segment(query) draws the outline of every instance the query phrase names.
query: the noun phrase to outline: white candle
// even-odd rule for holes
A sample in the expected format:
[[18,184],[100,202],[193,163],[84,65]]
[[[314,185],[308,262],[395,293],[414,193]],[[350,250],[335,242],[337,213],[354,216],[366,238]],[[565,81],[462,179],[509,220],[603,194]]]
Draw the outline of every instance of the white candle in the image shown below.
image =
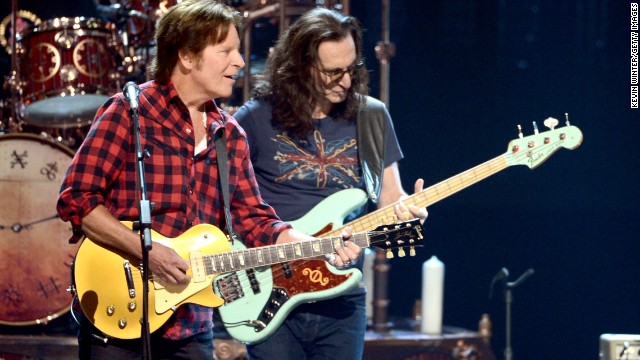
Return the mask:
[[435,255],[423,263],[422,284],[422,306],[421,313],[422,317],[421,324],[421,329],[422,333],[433,335],[440,335],[442,331],[443,297],[444,287],[444,265]]

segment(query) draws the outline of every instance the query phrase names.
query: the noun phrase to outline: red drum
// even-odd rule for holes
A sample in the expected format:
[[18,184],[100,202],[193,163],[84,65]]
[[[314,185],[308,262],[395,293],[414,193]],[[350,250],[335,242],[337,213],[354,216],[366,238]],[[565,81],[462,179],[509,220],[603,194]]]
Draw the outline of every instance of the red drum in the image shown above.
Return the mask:
[[0,324],[15,325],[44,324],[68,311],[73,297],[66,291],[70,283],[71,265],[80,244],[69,244],[68,240],[72,233],[70,225],[59,219],[56,210],[56,203],[61,181],[72,159],[73,152],[61,144],[49,141],[37,135],[23,134],[0,135],[0,197],[2,201],[0,208],[0,298]]
[[86,125],[91,122],[97,109],[113,94],[120,88],[120,77],[117,71],[115,58],[117,53],[118,37],[115,24],[92,18],[66,18],[62,17],[46,21],[20,34],[20,67],[21,77],[19,86],[23,101],[21,115],[26,123],[43,127],[63,128]]

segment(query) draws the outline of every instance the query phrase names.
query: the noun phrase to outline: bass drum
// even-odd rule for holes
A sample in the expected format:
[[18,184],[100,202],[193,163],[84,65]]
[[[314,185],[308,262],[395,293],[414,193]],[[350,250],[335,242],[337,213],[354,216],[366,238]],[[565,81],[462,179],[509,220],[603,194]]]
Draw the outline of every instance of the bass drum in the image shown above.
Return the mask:
[[0,136],[0,196],[3,204],[0,208],[0,253],[2,257],[0,264],[0,324],[13,325],[25,325],[44,324],[68,311],[73,297],[66,291],[70,284],[71,264],[80,244],[69,244],[68,240],[72,234],[71,227],[57,216],[56,203],[62,178],[71,162],[73,152],[65,146],[36,135],[26,134],[8,134]]

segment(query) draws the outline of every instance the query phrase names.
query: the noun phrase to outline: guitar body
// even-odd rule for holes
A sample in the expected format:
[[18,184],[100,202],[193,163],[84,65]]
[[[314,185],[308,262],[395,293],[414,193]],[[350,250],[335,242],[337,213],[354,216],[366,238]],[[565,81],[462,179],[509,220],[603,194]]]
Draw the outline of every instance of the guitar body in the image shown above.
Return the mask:
[[[236,272],[218,277],[214,282],[214,292],[226,302],[218,309],[227,330],[232,337],[241,342],[249,344],[262,341],[274,333],[294,308],[303,303],[312,302],[332,298],[356,286],[362,277],[361,271],[355,269],[339,270],[320,260],[301,260]],[[239,250],[245,248],[239,241],[232,247]]]
[[289,222],[295,229],[309,235],[317,236],[342,226],[345,218],[350,214],[364,205],[368,200],[365,192],[359,189],[344,189],[324,199],[302,217],[296,220]]
[[[140,338],[142,328],[141,323],[143,311],[143,286],[140,260],[113,249],[106,248],[86,238],[79,248],[74,265],[74,282],[80,304],[84,314],[96,327],[108,336],[124,339]],[[190,269],[192,280],[189,284],[180,286],[166,286],[156,281],[149,280],[149,328],[152,333],[168,320],[176,307],[184,303],[192,303],[210,307],[220,306],[223,302],[210,288],[216,275],[204,275],[196,269]],[[181,257],[187,260],[199,253],[210,254],[226,252],[230,250],[230,246],[224,234],[213,225],[197,225],[178,237],[172,239],[163,237],[153,231],[153,240],[173,248]],[[129,266],[133,286],[129,285],[126,267],[127,261]],[[131,227],[131,222],[123,222],[126,226]],[[130,295],[130,286],[135,291]]]
[[[357,286],[363,274],[357,269],[339,270],[322,260],[299,260],[266,267],[240,271],[216,279],[214,286],[215,293],[226,301],[218,310],[229,334],[238,341],[251,344],[262,341],[275,332],[293,309],[299,304],[333,298]],[[365,204],[367,200],[366,194],[361,189],[345,189],[323,200],[300,219],[290,222],[295,229],[311,235],[317,235],[342,226],[345,217]],[[240,250],[245,247],[239,242],[235,242],[232,249]]]

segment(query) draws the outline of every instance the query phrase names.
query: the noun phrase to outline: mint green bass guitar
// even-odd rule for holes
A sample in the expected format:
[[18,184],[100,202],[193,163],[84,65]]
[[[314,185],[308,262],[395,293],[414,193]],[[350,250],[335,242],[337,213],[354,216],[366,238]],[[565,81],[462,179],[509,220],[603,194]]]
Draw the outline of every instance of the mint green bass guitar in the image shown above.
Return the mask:
[[[240,271],[217,278],[214,282],[214,292],[226,302],[218,308],[222,320],[229,334],[237,340],[249,344],[261,342],[273,334],[295,307],[302,304],[336,297],[357,286],[362,276],[358,269],[338,269],[321,260],[300,260]],[[418,207],[427,207],[510,166],[523,165],[533,169],[541,164],[560,148],[575,149],[582,143],[582,133],[577,127],[568,125],[557,129],[548,119],[545,123],[551,130],[524,137],[512,140],[504,154],[414,194],[403,200],[404,204],[412,204]],[[365,204],[367,200],[366,194],[358,189],[347,189],[334,194],[322,201],[301,218],[291,222],[294,228],[311,235],[338,236],[343,229],[343,219],[354,210]],[[355,232],[366,231],[396,219],[393,203],[346,224]],[[241,242],[234,242],[234,250],[245,249]]]

